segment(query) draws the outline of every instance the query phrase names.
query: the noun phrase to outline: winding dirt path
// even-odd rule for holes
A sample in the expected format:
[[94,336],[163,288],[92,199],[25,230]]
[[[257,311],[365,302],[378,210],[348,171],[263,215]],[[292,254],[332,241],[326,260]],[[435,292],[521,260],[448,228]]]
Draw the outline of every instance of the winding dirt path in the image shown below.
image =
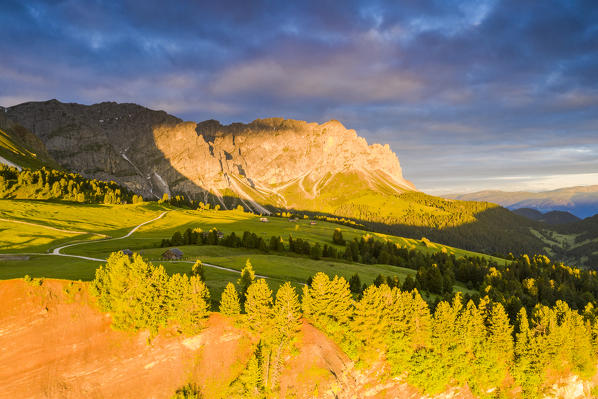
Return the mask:
[[66,254],[61,253],[60,251],[65,248],[72,247],[85,244],[92,243],[111,241],[120,240],[126,238],[130,236],[141,227],[157,220],[165,216],[169,211],[165,211],[157,217],[142,223],[136,226],[125,235],[120,237],[103,239],[99,240],[91,240],[78,242],[61,246],[54,249],[51,254],[53,255],[73,257],[95,261],[106,261],[105,259],[101,259],[82,256]]

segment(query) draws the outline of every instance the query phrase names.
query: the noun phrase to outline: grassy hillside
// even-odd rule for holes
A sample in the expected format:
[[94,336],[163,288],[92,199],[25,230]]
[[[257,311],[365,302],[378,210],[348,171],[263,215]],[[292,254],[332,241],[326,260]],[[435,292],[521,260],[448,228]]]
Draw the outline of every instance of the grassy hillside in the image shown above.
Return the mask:
[[21,168],[25,168],[38,169],[44,166],[49,167],[57,168],[58,164],[47,152],[43,143],[32,133],[23,127],[14,123],[5,116],[4,112],[0,112],[0,157],[6,161],[0,162],[4,163],[8,162]]
[[579,264],[586,265],[594,269],[598,269],[598,215],[573,223],[556,226],[553,231],[548,231],[544,230],[542,237],[555,255],[575,264]]
[[528,253],[544,253],[545,243],[530,232],[537,223],[493,203],[445,199],[419,192],[406,190],[393,184],[391,179],[378,172],[353,171],[328,176],[315,182],[307,176],[280,187],[275,187],[266,191],[248,184],[242,185],[242,179],[231,176],[243,190],[242,200],[238,198],[239,194],[232,191],[225,193],[225,198],[209,197],[209,202],[214,206],[221,203],[232,209],[241,203],[246,209],[255,209],[256,202],[275,212],[288,209],[312,215],[330,215],[354,220],[373,231],[418,239],[425,237],[440,243],[487,254]]
[[[259,216],[239,211],[186,210],[150,203],[123,205],[101,205],[18,200],[2,200],[3,207],[0,212],[1,246],[0,254],[39,253],[26,260],[12,259],[0,259],[0,278],[12,278],[25,276],[91,280],[99,262],[82,259],[47,255],[55,248],[66,243],[88,240],[92,242],[64,249],[62,253],[104,259],[112,252],[128,248],[164,265],[169,273],[188,272],[195,259],[240,271],[244,267],[246,260],[250,259],[257,273],[278,281],[289,280],[299,284],[320,270],[348,278],[358,272],[364,283],[369,284],[380,274],[387,276],[399,276],[402,280],[408,275],[414,276],[417,271],[388,265],[368,265],[336,260],[315,260],[287,254],[265,254],[256,250],[215,246],[181,246],[188,263],[166,262],[159,260],[164,249],[158,247],[162,239],[171,237],[174,232],[198,227],[206,231],[214,227],[226,234],[234,232],[241,236],[244,231],[251,231],[268,238],[273,235],[288,236],[331,245],[332,233],[339,225],[318,220],[313,226],[308,219],[292,223],[285,218],[270,217],[268,223],[259,222]],[[444,251],[460,256],[482,256],[504,264],[504,260],[419,240],[374,233],[378,239],[385,239],[427,254]],[[218,292],[230,281],[236,281],[238,273],[208,268],[207,277],[210,288]],[[132,235],[124,239],[106,241],[105,237],[112,238],[122,237],[139,224],[158,216],[165,211],[169,212],[162,218],[141,227]],[[343,234],[346,240],[362,237],[365,231],[342,226]],[[457,285],[462,292],[471,292],[462,285]]]
[[36,154],[27,149],[17,140],[16,136],[14,136],[1,129],[0,130],[0,157],[13,164],[20,167],[35,168],[39,168],[45,165],[45,163],[39,159]]

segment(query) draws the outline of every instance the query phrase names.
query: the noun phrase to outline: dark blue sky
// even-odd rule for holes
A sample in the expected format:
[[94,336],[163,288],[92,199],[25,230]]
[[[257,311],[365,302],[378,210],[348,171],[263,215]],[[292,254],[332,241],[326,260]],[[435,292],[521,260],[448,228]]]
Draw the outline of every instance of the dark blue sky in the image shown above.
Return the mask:
[[537,189],[580,184],[598,184],[598,3],[594,1],[513,0],[429,1],[213,1],[24,1],[0,0],[0,55],[0,105],[9,106],[26,101],[51,99],[88,104],[103,101],[134,102],[196,121],[213,118],[223,122],[250,121],[259,117],[277,116],[321,122],[335,118],[373,142],[390,143],[403,165],[405,175],[423,190],[434,193],[492,188],[515,189]]

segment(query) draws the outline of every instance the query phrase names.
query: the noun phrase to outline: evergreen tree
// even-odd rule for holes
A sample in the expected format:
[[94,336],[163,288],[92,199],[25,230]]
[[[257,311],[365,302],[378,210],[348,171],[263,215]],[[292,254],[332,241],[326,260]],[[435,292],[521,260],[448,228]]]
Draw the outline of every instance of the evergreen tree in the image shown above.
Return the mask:
[[334,244],[341,245],[345,245],[345,241],[343,238],[342,232],[340,228],[336,228],[333,233],[333,235],[332,240]]
[[300,320],[301,316],[299,301],[295,290],[288,281],[277,290],[274,309],[273,344],[274,349],[272,353],[273,358],[270,364],[270,371],[266,374],[270,374],[267,385],[271,388],[275,388],[278,382],[278,378],[282,367],[282,353],[285,348],[299,331],[301,324]]
[[512,365],[514,354],[513,327],[510,325],[508,316],[500,303],[492,303],[490,311],[486,313],[487,334],[486,355],[488,363],[486,368],[485,373],[489,378],[489,387],[498,387],[506,377]]
[[385,341],[387,348],[387,358],[391,366],[392,374],[399,375],[408,369],[409,360],[418,348],[422,348],[429,345],[431,330],[431,317],[428,305],[419,294],[417,291],[407,292],[396,288],[392,290],[392,298],[385,310],[388,326],[386,330]]
[[385,277],[380,274],[375,278],[375,279],[373,283],[376,287],[379,287],[386,282],[386,281]]
[[272,292],[264,279],[258,279],[247,288],[246,299],[244,305],[245,312],[247,316],[246,320],[249,327],[256,332],[261,333],[271,326],[272,320]]
[[203,397],[200,390],[198,386],[190,383],[176,390],[175,395],[170,399],[202,399]]
[[515,365],[513,371],[513,375],[516,381],[523,389],[523,397],[528,398],[537,397],[543,380],[543,372],[544,366],[542,357],[536,340],[531,330],[525,308],[521,308],[517,318],[518,332],[516,335],[515,354]]
[[316,327],[320,328],[326,332],[339,342],[341,341],[341,337],[345,337],[348,332],[348,324],[353,311],[354,304],[350,290],[349,285],[344,278],[336,276],[331,280],[326,274],[319,272],[314,277],[312,281],[311,287],[305,286],[303,288],[302,307],[305,317],[310,319]]
[[121,252],[111,254],[106,265],[97,269],[95,278],[91,285],[91,292],[98,297],[98,303],[103,311],[111,312],[112,318],[112,324],[116,329],[133,330],[148,328],[153,334],[157,333],[158,328],[166,323],[167,317],[167,286],[169,278],[162,266],[156,267],[143,261],[142,257],[136,254],[131,258]]
[[255,273],[249,259],[247,259],[246,264],[243,270],[242,270],[240,279],[237,280],[237,285],[239,286],[239,290],[240,298],[241,302],[244,302],[246,298],[246,294],[249,287],[255,280]]
[[322,248],[319,243],[316,243],[311,249],[310,254],[312,259],[319,260],[322,256]]
[[259,345],[254,353],[253,353],[243,371],[237,379],[232,384],[226,396],[235,399],[261,399],[265,398],[263,393],[264,389],[263,382],[263,373],[261,361],[261,346]]
[[206,281],[205,276],[205,268],[201,260],[196,260],[196,261],[192,267],[191,274],[192,276],[196,276],[201,280],[205,282]]
[[185,275],[174,274],[169,281],[170,292],[169,299],[170,316],[179,323],[182,332],[189,334],[195,334],[203,328],[203,322],[209,313],[210,295],[205,283],[197,276],[193,276],[189,278]]
[[390,288],[385,284],[378,287],[374,285],[367,288],[363,293],[362,299],[356,303],[353,318],[351,322],[351,331],[355,338],[357,343],[357,350],[362,358],[368,354],[371,356],[375,356],[382,351],[385,351],[384,340],[384,336],[388,326],[385,309],[390,302],[391,294]]
[[225,288],[222,294],[219,309],[222,314],[228,316],[236,316],[240,314],[240,306],[239,297],[235,288],[234,284],[229,282]]
[[362,293],[362,284],[359,276],[356,272],[349,280],[349,284],[351,292],[355,294],[359,294]]
[[300,321],[301,316],[300,305],[296,292],[289,282],[285,282],[277,291],[274,309],[274,319],[276,335],[278,341],[288,341],[296,334],[299,329],[301,324]]
[[271,236],[269,243],[269,249],[273,251],[277,251],[278,250],[278,246],[279,238],[275,236]]
[[172,236],[170,241],[173,246],[179,246],[184,244],[184,240],[182,235],[179,231],[175,231]]

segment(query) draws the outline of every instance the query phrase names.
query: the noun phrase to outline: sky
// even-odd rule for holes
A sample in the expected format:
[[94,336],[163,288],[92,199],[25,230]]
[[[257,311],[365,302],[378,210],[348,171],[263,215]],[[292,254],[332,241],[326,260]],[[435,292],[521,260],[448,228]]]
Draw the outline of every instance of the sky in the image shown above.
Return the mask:
[[320,122],[336,119],[371,142],[389,143],[400,159],[405,177],[422,190],[434,194],[492,189],[535,191],[573,185],[598,184],[598,7],[595,0],[503,0],[285,1],[172,1],[142,0],[72,1],[0,0],[0,106],[52,99],[89,104],[105,101],[133,102],[155,109],[161,109],[189,121],[217,119],[224,123],[246,122],[265,117],[281,117]]

